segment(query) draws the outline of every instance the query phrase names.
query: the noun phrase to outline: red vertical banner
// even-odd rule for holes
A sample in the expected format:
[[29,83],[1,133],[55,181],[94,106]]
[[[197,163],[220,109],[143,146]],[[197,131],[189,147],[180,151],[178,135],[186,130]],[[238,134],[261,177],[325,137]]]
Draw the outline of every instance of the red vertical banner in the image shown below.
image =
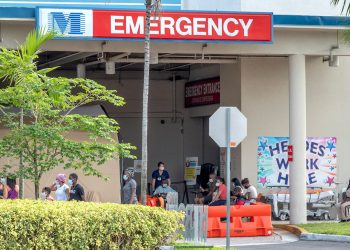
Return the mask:
[[289,145],[288,148],[288,162],[293,162],[293,145]]

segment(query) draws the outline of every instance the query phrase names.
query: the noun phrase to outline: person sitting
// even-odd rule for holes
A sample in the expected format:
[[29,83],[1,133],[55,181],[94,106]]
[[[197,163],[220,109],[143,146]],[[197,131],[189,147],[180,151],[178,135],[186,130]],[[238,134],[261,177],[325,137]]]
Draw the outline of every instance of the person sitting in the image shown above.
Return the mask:
[[165,194],[172,192],[176,192],[175,190],[171,188],[168,184],[168,180],[166,179],[162,179],[161,185],[157,187],[153,194],[153,196],[167,195]]
[[213,195],[213,198],[211,203],[209,203],[209,206],[219,206],[224,205],[226,204],[227,192],[227,187],[226,187],[224,179],[218,176],[216,184],[216,189]]
[[242,187],[238,186],[236,186],[233,191],[233,196],[234,194],[235,199],[233,204],[236,205],[245,205],[246,201],[245,197],[244,199],[243,191]]
[[209,182],[207,183],[208,187],[207,189],[202,189],[204,188],[200,187],[200,190],[203,195],[202,197],[195,198],[195,204],[205,204],[205,205],[209,204],[212,200],[214,191],[215,191],[216,187],[216,182],[217,176],[215,172],[211,172],[209,176]]
[[42,189],[41,198],[42,200],[47,201],[45,200],[49,201],[53,201],[55,199],[50,195],[51,193],[51,188],[49,187],[45,187]]
[[239,179],[237,178],[232,178],[233,189],[234,188],[238,186],[242,188],[243,188],[243,187]]
[[349,221],[350,217],[349,210],[350,212],[350,182],[349,180],[349,184],[345,193],[344,194],[343,201],[340,203],[336,204],[337,211],[338,217],[340,220],[340,222],[344,222]]
[[256,202],[257,196],[258,196],[257,189],[249,183],[249,179],[248,178],[244,178],[242,181],[242,184],[245,189],[244,194],[245,195],[247,200],[252,203]]

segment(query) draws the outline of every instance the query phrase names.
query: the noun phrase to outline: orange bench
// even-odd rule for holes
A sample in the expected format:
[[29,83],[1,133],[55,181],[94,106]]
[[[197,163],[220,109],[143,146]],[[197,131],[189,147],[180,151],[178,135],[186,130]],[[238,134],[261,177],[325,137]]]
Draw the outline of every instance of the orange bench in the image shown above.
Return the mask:
[[[255,203],[247,206],[239,205],[231,206],[230,213],[230,236],[233,237],[266,236],[272,235],[271,208],[270,204],[259,203]],[[226,220],[226,206],[208,206],[208,238],[225,237],[226,235],[226,222],[221,220]]]

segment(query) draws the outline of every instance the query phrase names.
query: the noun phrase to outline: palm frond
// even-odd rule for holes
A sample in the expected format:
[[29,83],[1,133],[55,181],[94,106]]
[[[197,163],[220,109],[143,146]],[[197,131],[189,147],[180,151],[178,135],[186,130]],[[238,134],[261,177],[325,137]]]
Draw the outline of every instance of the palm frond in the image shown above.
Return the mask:
[[332,0],[331,3],[332,5],[337,6],[338,6],[340,2],[342,2],[341,5],[342,6],[341,11],[343,13],[345,13],[345,15],[349,15],[350,13],[350,1],[348,0]]
[[54,32],[46,32],[44,28],[41,28],[37,30],[33,30],[28,34],[24,43],[20,48],[20,53],[23,57],[25,56],[32,57],[36,55],[40,52],[40,48],[43,44],[52,39],[56,36]]

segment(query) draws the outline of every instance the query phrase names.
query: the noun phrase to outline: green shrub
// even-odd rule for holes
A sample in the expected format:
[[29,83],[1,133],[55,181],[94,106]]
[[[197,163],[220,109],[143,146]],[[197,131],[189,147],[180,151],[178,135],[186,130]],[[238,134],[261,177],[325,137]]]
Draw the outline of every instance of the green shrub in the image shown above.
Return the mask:
[[184,229],[180,222],[183,218],[183,214],[176,212],[170,212],[160,208],[154,208],[138,205],[124,205],[104,203],[66,202],[47,202],[27,200],[18,200],[14,201],[6,200],[0,200],[0,249],[75,249],[153,249],[161,245],[168,244],[177,239],[180,231]]

